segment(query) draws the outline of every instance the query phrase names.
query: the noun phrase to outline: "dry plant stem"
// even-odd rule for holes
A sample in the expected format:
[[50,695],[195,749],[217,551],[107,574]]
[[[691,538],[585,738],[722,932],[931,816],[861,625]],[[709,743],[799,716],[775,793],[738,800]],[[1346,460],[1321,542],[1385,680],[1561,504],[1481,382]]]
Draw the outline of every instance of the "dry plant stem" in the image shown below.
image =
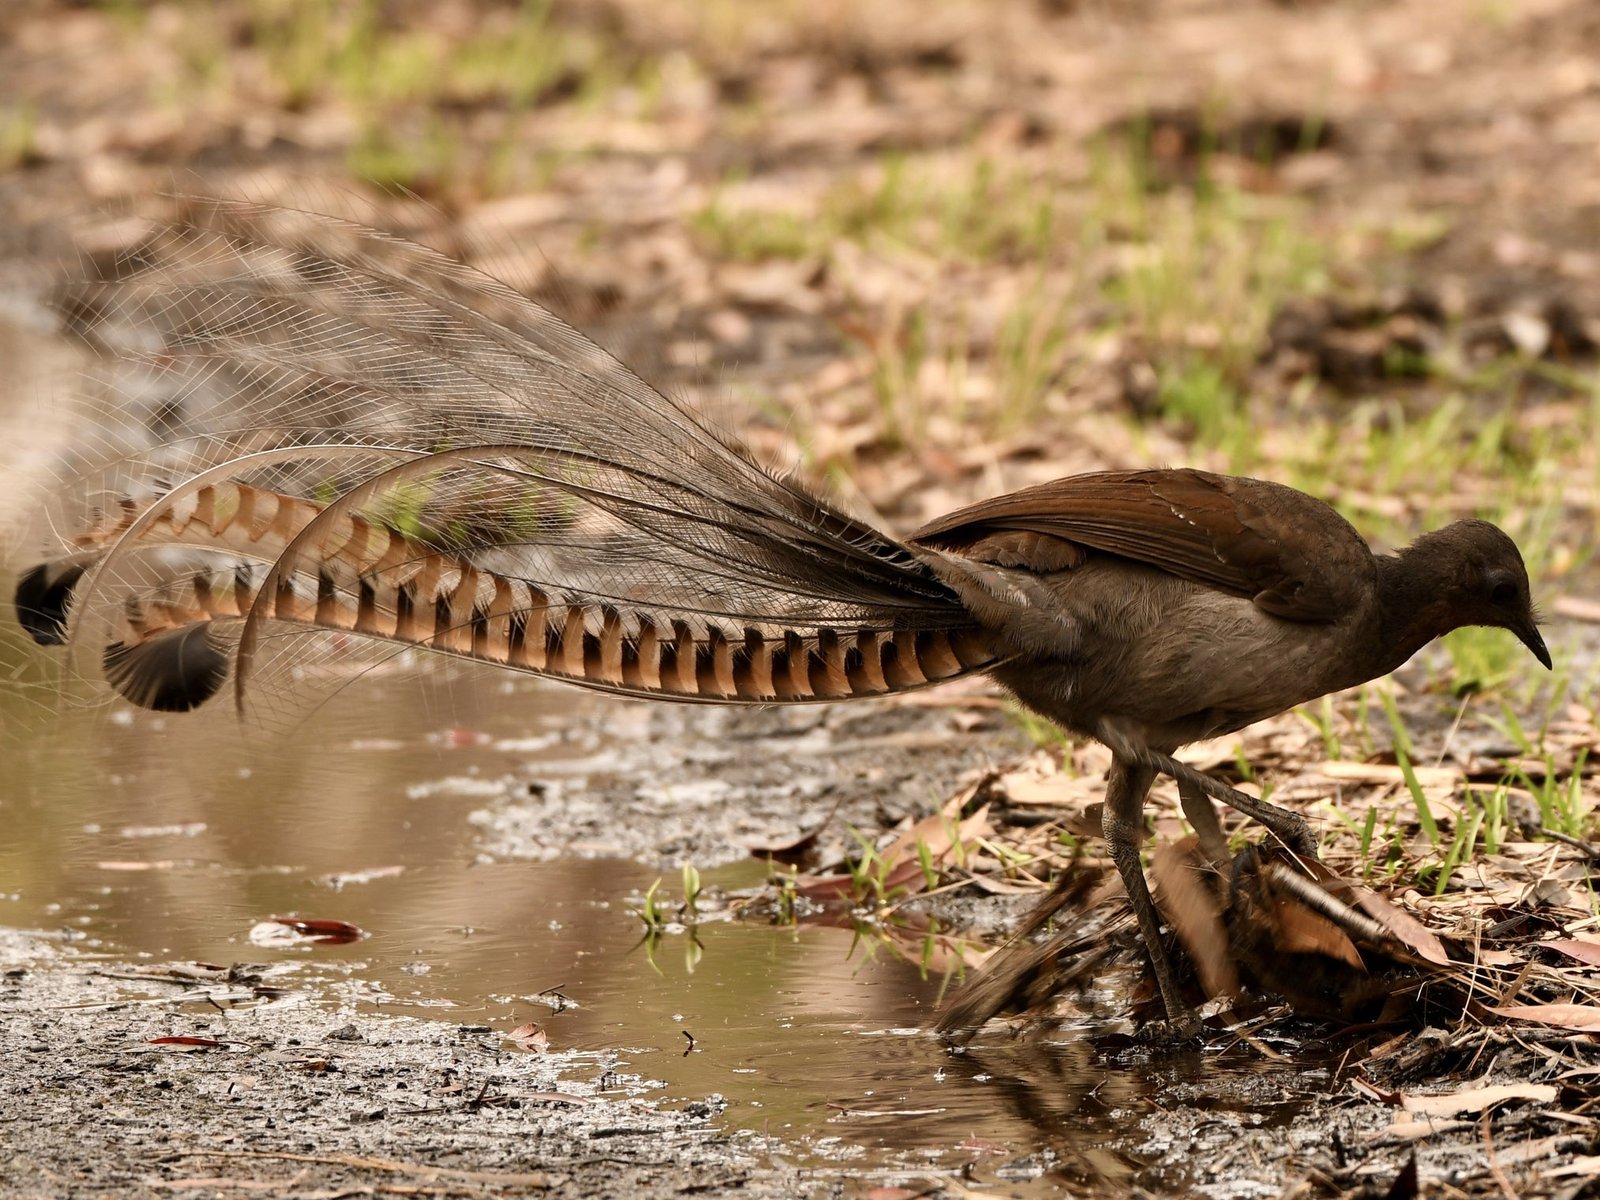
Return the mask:
[[[1163,753],[1147,749],[1134,750],[1136,757],[1152,769],[1167,774],[1180,784],[1180,798],[1185,783],[1197,791],[1226,803],[1262,825],[1296,855],[1310,859],[1318,857],[1316,841],[1309,825],[1301,815],[1242,792],[1191,768]],[[1184,812],[1200,834],[1195,811],[1185,802]],[[1210,823],[1216,824],[1214,812]]]

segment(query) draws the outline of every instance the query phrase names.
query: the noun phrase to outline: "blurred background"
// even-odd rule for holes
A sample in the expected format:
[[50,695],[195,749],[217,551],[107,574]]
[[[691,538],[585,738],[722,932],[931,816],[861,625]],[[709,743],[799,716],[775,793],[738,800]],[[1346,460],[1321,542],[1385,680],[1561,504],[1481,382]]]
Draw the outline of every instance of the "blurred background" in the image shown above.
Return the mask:
[[1593,368],[1600,306],[1600,11],[1580,0],[1006,0],[530,0],[526,2],[239,0],[186,4],[10,2],[0,14],[0,256],[13,309],[83,248],[104,253],[129,233],[104,215],[119,200],[210,188],[358,213],[482,264],[558,308],[663,386],[727,407],[768,455],[790,453],[896,523],[913,525],[963,499],[1082,469],[1177,461],[1270,475],[1334,498],[1368,534],[1390,543],[1463,510],[1506,520],[1546,578],[1564,579],[1590,559],[1600,470]]

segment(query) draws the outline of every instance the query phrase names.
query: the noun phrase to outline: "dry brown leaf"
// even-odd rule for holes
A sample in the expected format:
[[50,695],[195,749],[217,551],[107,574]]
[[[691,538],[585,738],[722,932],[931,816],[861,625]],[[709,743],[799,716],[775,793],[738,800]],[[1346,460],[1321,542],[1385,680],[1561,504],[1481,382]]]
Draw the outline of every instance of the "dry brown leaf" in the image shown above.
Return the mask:
[[995,895],[1021,895],[1040,894],[1042,890],[1038,883],[1018,883],[993,874],[974,874],[969,881],[980,890]]
[[826,875],[798,875],[795,880],[795,889],[797,894],[806,898],[820,901],[849,899],[855,886],[854,877],[848,874],[835,873]]
[[1451,961],[1441,940],[1428,928],[1406,911],[1392,904],[1371,890],[1358,885],[1351,885],[1352,899],[1360,909],[1382,925],[1404,945],[1426,961],[1438,966],[1450,966]]
[[[1398,765],[1374,763],[1360,763],[1341,760],[1328,760],[1314,768],[1317,774],[1340,782],[1402,785],[1406,782],[1404,774]],[[1423,788],[1453,788],[1464,780],[1462,772],[1453,768],[1413,766],[1413,770],[1417,783]]]
[[1541,1176],[1548,1179],[1572,1177],[1587,1178],[1592,1179],[1600,1175],[1600,1156],[1591,1155],[1573,1159],[1558,1167],[1541,1166],[1540,1171]]
[[230,1048],[237,1045],[247,1049],[247,1044],[237,1043],[204,1037],[185,1035],[146,1038],[147,1044],[169,1046],[187,1050],[200,1050],[216,1048]]
[[1554,1101],[1559,1090],[1552,1084],[1514,1083],[1471,1088],[1451,1093],[1422,1095],[1402,1094],[1401,1105],[1406,1112],[1436,1117],[1451,1117],[1466,1113],[1479,1113],[1495,1105],[1511,1100],[1527,1100],[1547,1104]]
[[1274,896],[1273,918],[1276,924],[1274,942],[1279,952],[1320,954],[1344,963],[1358,971],[1365,972],[1365,966],[1355,945],[1341,929],[1328,919],[1298,903],[1294,898]]
[[1442,1121],[1435,1119],[1396,1121],[1375,1134],[1370,1136],[1371,1140],[1413,1141],[1444,1133],[1473,1128],[1476,1122],[1467,1120],[1456,1120]]
[[1600,1006],[1580,1004],[1537,1004],[1533,1005],[1517,1005],[1487,1006],[1486,1011],[1501,1016],[1578,1031],[1589,1031],[1600,1032]]
[[1556,951],[1586,965],[1600,966],[1600,942],[1581,939],[1559,939],[1536,943],[1537,947]]
[[1585,622],[1600,623],[1600,602],[1580,597],[1567,595],[1559,597],[1550,605],[1551,609],[1556,615]]
[[1390,935],[1425,961],[1441,966],[1451,966],[1451,961],[1440,939],[1416,918],[1368,888],[1345,879],[1321,862],[1313,860],[1302,865],[1329,893],[1346,904],[1358,908],[1384,928]]
[[1011,804],[1020,807],[1077,807],[1100,801],[1105,793],[1104,781],[1071,776],[1058,772],[1043,774],[1035,770],[1026,769],[1001,775],[998,782]]
[[1178,749],[1172,756],[1178,761],[1202,771],[1208,771],[1225,766],[1233,766],[1238,760],[1238,737],[1226,737],[1207,740],[1189,744]]
[[595,1098],[557,1091],[512,1091],[504,1094],[520,1100],[532,1102],[561,1103],[579,1106],[589,1105],[595,1102]]
[[1162,912],[1167,916],[1194,962],[1204,989],[1209,997],[1237,995],[1240,983],[1229,950],[1229,940],[1216,897],[1197,877],[1194,853],[1196,839],[1190,837],[1181,842],[1159,845],[1152,855],[1151,872],[1160,891]]
[[538,1023],[529,1022],[518,1027],[505,1035],[506,1040],[523,1049],[535,1053],[545,1053],[549,1047],[549,1036]]
[[973,794],[973,789],[966,789],[946,803],[940,811],[924,819],[902,834],[880,854],[888,869],[888,880],[908,884],[915,883],[911,877],[901,880],[896,878],[906,868],[912,868],[917,876],[921,875],[922,856],[918,846],[924,846],[934,866],[943,866],[957,846],[967,846],[991,833],[988,817],[989,805],[985,804],[967,818],[960,819],[961,810]]
[[[985,804],[969,817],[960,820],[961,809],[975,796],[978,784],[957,794],[938,812],[919,822],[902,834],[879,854],[881,874],[878,879],[885,893],[922,891],[928,884],[921,847],[925,847],[929,864],[937,870],[950,864],[959,845],[965,855],[974,855],[976,840],[988,837],[992,831],[988,819],[989,805]],[[798,894],[817,900],[849,899],[860,885],[851,874],[837,873],[826,875],[798,875],[794,884]]]

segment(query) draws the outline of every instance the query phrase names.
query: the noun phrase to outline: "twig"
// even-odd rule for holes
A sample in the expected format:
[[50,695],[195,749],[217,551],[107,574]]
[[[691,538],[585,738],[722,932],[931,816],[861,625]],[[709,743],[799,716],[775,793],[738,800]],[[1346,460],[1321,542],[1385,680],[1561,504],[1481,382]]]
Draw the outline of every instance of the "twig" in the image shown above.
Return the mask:
[[1498,1163],[1497,1155],[1491,1132],[1491,1124],[1493,1109],[1489,1108],[1484,1111],[1480,1124],[1486,1150],[1488,1169],[1507,1200],[1521,1200],[1520,1196],[1513,1188]]

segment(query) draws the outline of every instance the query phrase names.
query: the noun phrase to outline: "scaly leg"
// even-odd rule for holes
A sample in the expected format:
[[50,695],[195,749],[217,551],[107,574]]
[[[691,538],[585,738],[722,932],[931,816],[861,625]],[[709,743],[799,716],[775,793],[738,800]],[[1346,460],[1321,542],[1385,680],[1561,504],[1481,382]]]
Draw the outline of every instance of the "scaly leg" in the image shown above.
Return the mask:
[[1181,1031],[1187,1032],[1194,1024],[1193,1016],[1181,999],[1172,968],[1160,936],[1160,921],[1143,872],[1138,849],[1143,831],[1143,803],[1156,772],[1149,765],[1129,761],[1118,754],[1111,769],[1103,812],[1103,831],[1109,855],[1119,871],[1149,954],[1169,1021]]
[[1244,793],[1175,760],[1166,754],[1151,749],[1113,746],[1114,753],[1123,753],[1145,767],[1167,774],[1181,785],[1187,782],[1199,792],[1222,801],[1261,824],[1295,854],[1308,859],[1317,858],[1316,840],[1309,825],[1301,815]]
[[1209,798],[1187,777],[1177,780],[1182,811],[1197,836],[1202,853],[1217,869],[1225,868],[1231,857],[1216,811]]

